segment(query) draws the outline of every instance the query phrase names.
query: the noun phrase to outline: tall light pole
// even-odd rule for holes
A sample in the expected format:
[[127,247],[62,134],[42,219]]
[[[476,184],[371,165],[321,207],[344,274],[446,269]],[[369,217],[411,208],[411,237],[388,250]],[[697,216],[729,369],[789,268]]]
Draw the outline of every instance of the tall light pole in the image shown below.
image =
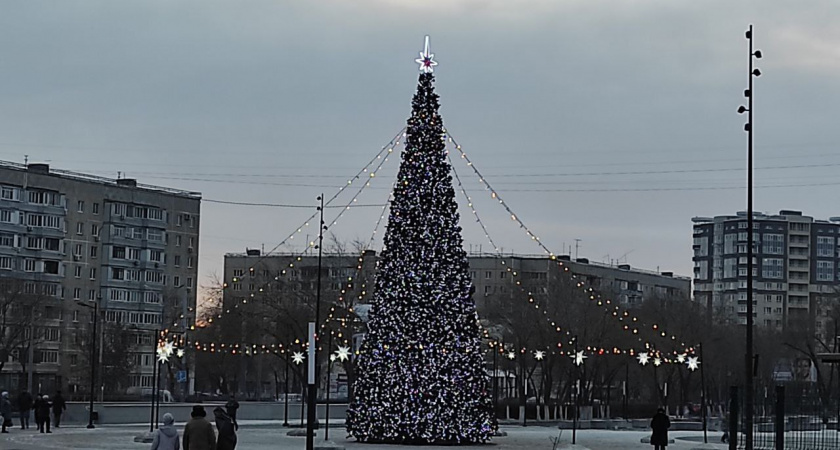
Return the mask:
[[320,216],[319,220],[318,249],[318,266],[316,292],[315,319],[315,326],[314,331],[310,337],[310,344],[311,348],[309,353],[312,359],[310,363],[314,376],[314,383],[310,383],[308,395],[306,450],[314,450],[314,431],[317,418],[316,411],[316,403],[318,383],[317,345],[320,323],[320,315],[322,255],[323,232],[326,228],[323,217],[324,215],[324,196],[322,193],[317,199],[320,203],[318,209]]
[[753,78],[761,75],[760,69],[753,69],[754,59],[759,59],[763,56],[760,50],[753,50],[753,28],[751,24],[745,35],[749,45],[749,59],[748,88],[744,94],[748,101],[746,107],[742,105],[738,109],[739,114],[748,113],[748,120],[744,128],[747,133],[747,226],[747,274],[746,337],[745,382],[744,404],[745,444],[746,450],[753,450],[753,434],[754,374],[753,313],[753,242],[753,117]]
[[77,304],[84,307],[93,309],[93,326],[91,338],[90,363],[90,388],[89,411],[89,422],[87,426],[88,429],[94,429],[95,427],[93,423],[94,409],[94,403],[96,372],[96,344],[99,309],[98,300],[92,306],[79,302]]

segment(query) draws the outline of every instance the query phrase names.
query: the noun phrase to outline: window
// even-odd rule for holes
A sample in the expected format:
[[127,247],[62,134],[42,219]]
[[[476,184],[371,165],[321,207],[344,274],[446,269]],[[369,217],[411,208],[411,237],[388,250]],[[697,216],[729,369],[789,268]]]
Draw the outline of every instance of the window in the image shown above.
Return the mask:
[[79,235],[83,235],[84,222],[80,222],[78,223],[77,224],[77,228],[76,233]]
[[177,235],[175,241],[175,245],[177,246],[181,246],[181,241],[182,237],[179,235]]
[[243,277],[244,275],[244,269],[234,269],[233,272],[233,276],[236,277]]
[[73,254],[80,257],[81,256],[83,252],[83,248],[82,244],[76,244],[74,248],[74,252]]
[[43,273],[48,274],[59,275],[59,262],[55,261],[45,260],[43,263]]
[[[241,291],[242,289],[242,284],[238,283],[234,283],[233,286],[233,290],[236,291]],[[297,287],[296,285],[295,287]]]
[[126,247],[120,246],[115,246],[113,247],[112,248],[112,258],[119,259],[126,259]]
[[94,246],[91,246],[90,249],[90,257],[93,258],[97,258],[98,252],[98,247]]
[[71,354],[70,357],[70,364],[73,366],[78,365],[78,355],[74,354]]
[[59,354],[57,350],[39,350],[39,363],[58,363],[59,359]]
[[92,203],[92,212],[93,214],[98,215],[99,213],[99,203]]
[[91,268],[89,271],[89,279],[91,280],[95,280],[96,278],[96,268]]
[[9,270],[13,269],[12,268],[12,258],[7,256],[0,256],[0,269]]
[[74,288],[73,297],[74,300],[79,300],[81,296],[81,289],[79,288]]
[[60,206],[60,195],[54,192],[33,190],[28,192],[29,203],[36,204],[54,206]]
[[485,279],[491,279],[492,277],[492,271],[486,271],[485,274]]
[[81,276],[82,271],[82,267],[80,266],[76,266],[74,270],[74,275],[76,278],[80,278]]
[[27,272],[35,272],[36,268],[36,261],[32,259],[25,259],[24,262],[24,270]]
[[175,267],[180,267],[181,262],[181,258],[180,255],[176,255],[174,258],[174,263]]
[[724,254],[732,254],[736,252],[736,244],[737,234],[733,233],[729,233],[724,235]]
[[82,213],[84,212],[84,201],[78,201],[77,206],[77,212]]
[[186,286],[188,287],[192,287],[193,281],[192,277],[187,277],[186,280]]
[[174,285],[176,287],[180,286],[180,277],[178,276],[174,276],[173,286]]
[[20,201],[20,191],[16,188],[8,186],[2,186],[0,189],[0,199],[5,200],[16,201]]
[[194,248],[194,237],[189,237],[189,243],[188,248]]
[[73,322],[78,322],[79,316],[79,312],[78,310],[74,310],[73,313]]
[[822,261],[818,260],[816,270],[816,277],[817,281],[834,281],[834,261]]
[[161,295],[159,292],[147,291],[145,292],[144,293],[144,302],[147,303],[152,303],[157,304],[161,303]]
[[150,283],[161,284],[165,284],[165,276],[163,272],[157,271],[146,271],[145,274],[146,274],[145,281]]
[[111,228],[112,232],[112,236],[117,237],[121,237],[125,236],[125,227],[119,226],[112,226]]
[[736,269],[737,269],[737,258],[725,258],[724,261],[724,273],[723,278],[735,278],[737,275]]
[[141,258],[141,249],[137,248],[128,248],[127,251],[127,259],[131,260],[135,260],[139,261]]
[[192,268],[193,266],[193,259],[192,257],[188,257],[187,260],[187,266],[188,268]]
[[151,228],[147,230],[147,239],[152,242],[162,242],[163,240],[163,231],[161,230],[155,229],[151,229]]
[[164,262],[164,255],[162,251],[158,250],[149,250],[149,259],[150,261],[159,262]]
[[94,236],[99,236],[100,232],[100,230],[99,225],[95,224],[92,224],[91,227],[91,235]]
[[181,225],[182,227],[182,215],[176,215],[176,226],[180,227]]
[[779,279],[783,278],[783,272],[784,264],[783,259],[777,258],[762,258],[762,272],[761,276],[764,278]]
[[772,234],[766,233],[763,235],[762,246],[762,252],[766,254],[770,254],[779,255],[784,254],[784,248],[785,238],[783,234]]
[[111,279],[114,280],[124,280],[125,278],[125,269],[121,268],[112,268],[111,271]]
[[13,218],[12,211],[10,210],[9,210],[4,209],[0,210],[0,222],[9,223],[13,223]]
[[834,257],[835,238],[831,236],[817,236],[817,240],[816,251],[818,257]]
[[94,301],[96,298],[96,291],[94,290],[89,290],[88,296],[88,300],[90,301]]

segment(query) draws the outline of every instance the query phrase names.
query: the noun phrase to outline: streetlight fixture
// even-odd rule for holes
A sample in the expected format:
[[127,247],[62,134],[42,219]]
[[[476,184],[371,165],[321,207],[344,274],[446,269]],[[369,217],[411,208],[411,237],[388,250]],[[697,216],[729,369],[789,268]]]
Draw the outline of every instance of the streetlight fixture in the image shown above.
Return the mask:
[[318,209],[320,216],[319,223],[318,246],[318,266],[316,292],[315,319],[315,329],[313,335],[310,339],[312,361],[310,362],[314,375],[315,383],[311,385],[308,395],[306,450],[314,450],[314,436],[315,424],[317,420],[316,409],[316,404],[318,383],[317,342],[319,334],[320,318],[321,282],[323,236],[324,232],[327,228],[324,221],[324,197],[323,193],[317,199],[320,203]]
[[96,356],[96,344],[97,330],[99,311],[99,302],[95,301],[92,306],[81,302],[77,302],[77,305],[93,309],[93,326],[91,338],[92,346],[91,344],[90,358],[90,389],[89,412],[89,422],[86,428],[89,429],[94,429],[95,427],[93,423],[94,411],[94,397],[96,374],[96,366],[95,362]]
[[[744,94],[748,101],[746,106],[741,105],[738,109],[739,114],[748,113],[747,122],[743,128],[747,133],[747,275],[746,335],[745,382],[744,404],[745,446],[746,450],[753,450],[753,420],[755,361],[753,338],[753,256],[754,252],[753,225],[753,96],[753,78],[760,76],[762,71],[753,67],[754,59],[762,58],[761,50],[753,50],[753,28],[751,24],[745,34],[749,44],[748,87]],[[738,430],[732,430],[734,434]]]

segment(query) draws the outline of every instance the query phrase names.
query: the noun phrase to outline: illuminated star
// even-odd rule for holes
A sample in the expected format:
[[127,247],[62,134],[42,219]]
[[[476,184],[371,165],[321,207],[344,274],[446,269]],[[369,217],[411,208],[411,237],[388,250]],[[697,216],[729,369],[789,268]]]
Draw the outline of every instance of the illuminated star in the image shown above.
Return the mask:
[[350,357],[350,349],[349,347],[345,347],[339,346],[337,352],[336,351],[336,356],[341,362],[348,360]]
[[645,366],[649,361],[650,357],[648,353],[646,352],[642,352],[638,354],[637,358],[639,362],[642,366]]
[[177,352],[177,357],[182,359],[185,353],[183,349],[178,349]]
[[419,53],[420,58],[414,60],[420,65],[419,70],[425,73],[432,73],[435,66],[439,64],[433,60],[434,54],[430,53],[429,48],[429,36],[425,36],[425,45],[424,50]]
[[170,357],[162,350],[158,352],[157,358],[159,363],[166,363]]
[[577,351],[573,357],[574,359],[574,364],[578,366],[582,365],[584,363],[584,359],[588,358],[584,353],[583,351]]
[[331,354],[329,357],[330,361],[333,362],[336,360],[336,356],[335,354]]
[[292,357],[292,361],[296,364],[300,364],[304,362],[304,357],[303,353],[299,352],[295,352]]
[[658,357],[656,357],[653,362],[654,366],[659,367],[662,363],[662,359]]
[[515,357],[515,353],[511,351],[507,355],[508,359],[513,360]]
[[173,353],[175,348],[173,342],[166,342],[163,346],[163,351],[167,356],[171,356]]
[[677,361],[680,363],[685,363],[686,361],[686,356],[688,356],[684,353],[677,355]]
[[700,364],[699,358],[695,356],[693,356],[688,358],[686,363],[689,370],[693,371],[698,369]]
[[543,360],[544,356],[545,356],[545,352],[541,350],[538,350],[534,352],[534,356],[536,360],[540,361]]

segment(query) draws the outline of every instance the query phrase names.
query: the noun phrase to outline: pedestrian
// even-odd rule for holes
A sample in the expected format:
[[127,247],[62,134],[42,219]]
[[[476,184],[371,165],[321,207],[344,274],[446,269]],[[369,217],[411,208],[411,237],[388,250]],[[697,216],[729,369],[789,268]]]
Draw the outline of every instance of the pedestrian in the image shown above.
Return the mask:
[[650,442],[654,447],[655,450],[665,450],[665,448],[668,444],[668,430],[670,427],[670,420],[666,414],[664,408],[659,408],[652,420],[650,426],[653,430]]
[[238,402],[235,398],[235,395],[231,395],[229,400],[225,406],[227,414],[231,419],[233,423],[235,430],[238,431],[237,412],[240,406]]
[[20,419],[21,429],[29,429],[29,422],[30,412],[33,407],[33,399],[31,394],[27,391],[23,391],[17,398],[17,405]]
[[66,403],[59,389],[53,399],[52,405],[52,409],[54,420],[54,428],[60,428],[60,423],[61,417],[64,411],[66,411]]
[[194,405],[191,414],[191,420],[185,425],[183,436],[183,446],[184,450],[216,450],[216,436],[212,425],[205,418],[207,413],[202,405]]
[[721,425],[721,429],[723,433],[721,437],[721,443],[729,443],[730,438],[729,434],[730,428],[730,423],[729,425],[730,418],[729,411],[724,416]]
[[214,412],[216,426],[218,433],[218,438],[216,450],[235,450],[237,439],[233,419],[228,415],[224,409],[220,407],[215,407]]
[[35,415],[39,430],[40,433],[51,433],[50,428],[50,415],[51,403],[48,395],[44,395],[35,400]]
[[9,393],[4,390],[0,396],[0,421],[2,421],[2,425],[0,427],[2,433],[8,433],[10,432],[6,429],[11,427],[13,422],[11,417],[12,411],[11,403],[9,399]]
[[180,450],[180,443],[177,429],[174,426],[174,417],[169,413],[165,413],[163,417],[163,425],[159,429],[155,431],[153,440],[151,450]]

